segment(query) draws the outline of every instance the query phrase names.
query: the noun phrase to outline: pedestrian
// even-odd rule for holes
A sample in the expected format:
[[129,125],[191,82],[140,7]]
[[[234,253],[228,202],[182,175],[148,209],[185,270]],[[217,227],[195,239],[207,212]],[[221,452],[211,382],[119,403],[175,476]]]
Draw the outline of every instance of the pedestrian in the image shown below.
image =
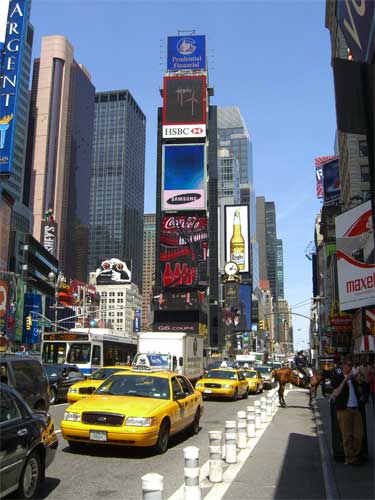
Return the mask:
[[369,386],[369,392],[372,402],[373,410],[373,414],[375,417],[375,363],[372,363],[372,364],[369,368],[367,379]]
[[344,358],[342,369],[336,370],[332,380],[332,386],[334,387],[333,396],[335,402],[337,419],[342,437],[342,441],[345,457],[345,464],[356,465],[361,464],[361,459],[360,455],[364,433],[362,416],[360,410],[361,405],[359,385],[359,376],[352,371],[353,365],[350,357]]

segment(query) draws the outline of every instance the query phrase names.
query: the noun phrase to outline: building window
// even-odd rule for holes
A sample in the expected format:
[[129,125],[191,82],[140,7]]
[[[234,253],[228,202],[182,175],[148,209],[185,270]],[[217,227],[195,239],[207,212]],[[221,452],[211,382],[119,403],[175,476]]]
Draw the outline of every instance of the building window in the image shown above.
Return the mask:
[[369,170],[368,166],[362,166],[360,167],[361,171],[361,182],[369,182]]
[[359,148],[359,156],[363,158],[364,157],[368,158],[368,147],[367,142],[366,140],[362,140],[358,142]]

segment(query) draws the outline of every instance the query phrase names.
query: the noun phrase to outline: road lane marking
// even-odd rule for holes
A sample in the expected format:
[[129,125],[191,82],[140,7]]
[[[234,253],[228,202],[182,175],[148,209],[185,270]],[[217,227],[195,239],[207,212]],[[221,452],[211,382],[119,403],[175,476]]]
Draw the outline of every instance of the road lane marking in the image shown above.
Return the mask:
[[[208,478],[209,474],[209,460],[202,465],[199,478],[199,483],[201,487],[206,488],[211,487],[210,491],[204,496],[204,500],[221,500],[233,482],[243,466],[244,465],[272,421],[273,420],[266,422],[259,431],[259,434],[254,438],[248,439],[247,448],[242,450],[237,453],[237,463],[230,465],[224,470],[222,483],[211,483]],[[184,484],[182,484],[178,490],[167,499],[169,500],[184,500]],[[295,391],[292,389],[286,389],[283,396],[287,396],[289,392]],[[273,419],[280,407],[281,406],[277,406],[277,411],[272,417]],[[225,460],[223,461],[224,469],[226,466]],[[297,391],[301,389],[294,389]]]
[[[200,486],[204,488],[211,487],[210,491],[204,496],[204,500],[220,500],[225,494],[225,493],[234,480],[244,464],[260,440],[264,432],[265,432],[272,420],[265,423],[259,431],[258,437],[248,439],[247,448],[237,453],[237,463],[232,465],[227,466],[227,467],[223,474],[223,483],[212,483],[208,480],[209,472],[209,460],[203,464],[200,471],[199,482]],[[182,484],[179,489],[170,496],[168,500],[184,500],[184,484]],[[286,388],[284,395],[288,394],[289,390]],[[223,465],[225,469],[226,464],[224,460]],[[277,411],[281,407],[277,406]]]

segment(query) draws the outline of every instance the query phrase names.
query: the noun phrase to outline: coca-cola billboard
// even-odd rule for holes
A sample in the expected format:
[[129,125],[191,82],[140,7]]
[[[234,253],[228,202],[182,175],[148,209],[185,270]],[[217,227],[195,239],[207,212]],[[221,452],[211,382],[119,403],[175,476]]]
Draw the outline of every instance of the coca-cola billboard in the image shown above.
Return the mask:
[[196,215],[170,215],[162,217],[160,239],[160,258],[161,280],[163,289],[176,288],[202,288],[208,286],[207,267],[208,238],[207,217]]

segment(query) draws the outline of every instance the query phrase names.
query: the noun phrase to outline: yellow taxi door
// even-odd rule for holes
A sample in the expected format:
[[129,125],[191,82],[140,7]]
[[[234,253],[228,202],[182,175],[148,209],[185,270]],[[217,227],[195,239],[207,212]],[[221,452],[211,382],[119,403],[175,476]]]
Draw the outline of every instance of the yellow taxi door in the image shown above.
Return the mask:
[[189,425],[193,422],[197,407],[197,403],[198,397],[195,393],[194,389],[187,379],[182,376],[178,376],[177,378],[183,391],[186,395],[185,404],[185,426]]
[[171,379],[173,404],[172,417],[172,432],[178,432],[188,425],[186,423],[188,408],[188,402],[186,397],[180,397],[184,392],[176,376]]
[[237,375],[239,383],[239,392],[238,390],[239,396],[243,396],[246,392],[248,388],[248,383],[242,372],[238,371],[237,370]]

